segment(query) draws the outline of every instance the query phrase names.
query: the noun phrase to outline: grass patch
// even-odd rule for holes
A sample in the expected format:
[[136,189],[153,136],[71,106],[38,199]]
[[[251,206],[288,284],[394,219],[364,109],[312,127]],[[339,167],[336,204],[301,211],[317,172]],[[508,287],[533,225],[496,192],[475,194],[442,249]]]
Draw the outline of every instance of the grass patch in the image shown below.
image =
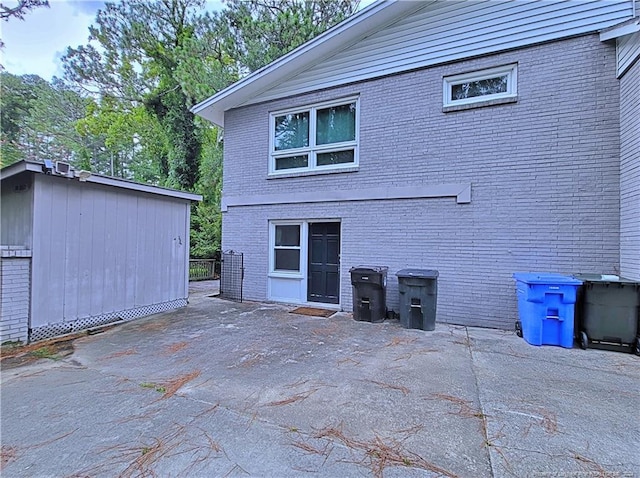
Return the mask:
[[34,357],[40,359],[45,359],[58,360],[57,351],[54,347],[50,346],[43,346],[32,351],[28,354]]
[[167,390],[163,387],[154,383],[144,382],[138,385],[143,388],[156,390],[154,391],[161,393],[163,393],[163,395],[166,391]]

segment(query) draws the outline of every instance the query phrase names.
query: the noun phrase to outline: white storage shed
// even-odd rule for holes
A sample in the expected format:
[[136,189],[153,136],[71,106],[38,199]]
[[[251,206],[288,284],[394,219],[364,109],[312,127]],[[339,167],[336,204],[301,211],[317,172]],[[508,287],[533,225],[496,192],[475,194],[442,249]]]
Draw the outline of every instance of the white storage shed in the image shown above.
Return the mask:
[[131,319],[187,305],[188,295],[190,203],[202,199],[198,195],[75,170],[64,163],[22,161],[1,170],[1,282],[0,341],[34,341],[118,321]]

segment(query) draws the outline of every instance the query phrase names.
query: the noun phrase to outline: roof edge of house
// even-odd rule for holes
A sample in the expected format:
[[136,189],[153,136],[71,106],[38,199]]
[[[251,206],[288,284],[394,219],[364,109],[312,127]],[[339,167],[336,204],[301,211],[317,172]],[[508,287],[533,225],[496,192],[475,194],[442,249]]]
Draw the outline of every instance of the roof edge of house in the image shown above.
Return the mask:
[[424,2],[396,0],[384,0],[375,2],[316,37],[208,98],[192,107],[191,112],[224,128],[224,111],[237,106],[266,90],[274,84],[292,76],[335,52],[337,48],[353,43],[370,34],[373,29],[379,29],[395,21],[403,15],[425,6]]

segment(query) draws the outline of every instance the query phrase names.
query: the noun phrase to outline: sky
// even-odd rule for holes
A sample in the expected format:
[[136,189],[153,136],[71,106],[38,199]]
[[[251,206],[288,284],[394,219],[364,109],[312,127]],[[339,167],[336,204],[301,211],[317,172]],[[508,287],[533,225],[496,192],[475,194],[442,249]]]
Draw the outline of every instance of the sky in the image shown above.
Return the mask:
[[[54,76],[62,77],[63,73],[60,59],[65,53],[68,46],[75,47],[86,44],[89,34],[88,27],[92,24],[98,10],[104,6],[104,2],[93,0],[49,0],[50,8],[40,7],[27,12],[23,20],[12,18],[0,23],[0,37],[5,44],[0,53],[0,64],[9,72],[17,75],[28,74],[36,74],[49,81]],[[219,11],[222,7],[221,0],[208,0],[208,9]],[[3,0],[3,4],[10,7],[17,5],[17,0]],[[374,0],[365,0],[360,3],[361,8]]]
[[[104,6],[103,1],[87,0],[49,0],[50,8],[41,7],[28,11],[23,20],[12,18],[0,23],[0,36],[5,45],[0,54],[0,62],[7,71],[16,75],[29,74],[36,74],[48,81],[54,76],[62,77],[63,73],[60,59],[65,53],[68,46],[76,47],[87,43],[89,34],[88,27],[92,24],[98,10]],[[17,5],[17,0],[3,0],[2,3],[9,7]],[[210,2],[211,9],[220,8],[221,4],[219,0]]]

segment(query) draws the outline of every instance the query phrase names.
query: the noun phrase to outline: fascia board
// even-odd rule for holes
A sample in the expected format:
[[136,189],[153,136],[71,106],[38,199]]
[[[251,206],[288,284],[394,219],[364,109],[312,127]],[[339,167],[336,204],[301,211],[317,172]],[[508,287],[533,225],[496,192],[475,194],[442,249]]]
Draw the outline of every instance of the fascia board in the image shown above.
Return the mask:
[[237,82],[191,108],[192,112],[210,121],[219,126],[224,127],[224,111],[239,106],[273,86],[332,55],[337,51],[347,47],[379,29],[414,11],[425,7],[426,3],[422,2],[402,1],[394,0],[374,3],[349,19],[333,27],[319,36]]
[[640,31],[640,19],[636,18],[631,21],[632,22],[627,21],[621,25],[617,25],[606,30],[600,33],[600,41],[604,42],[611,40]]
[[20,161],[4,168],[0,172],[0,177],[2,180],[7,179],[11,177],[26,171],[35,172],[42,172],[42,164],[38,163],[33,163],[26,161]]
[[117,179],[105,176],[97,175],[91,175],[84,180],[85,182],[110,186],[142,192],[183,199],[194,201],[202,201],[202,196],[201,195],[165,188]]

